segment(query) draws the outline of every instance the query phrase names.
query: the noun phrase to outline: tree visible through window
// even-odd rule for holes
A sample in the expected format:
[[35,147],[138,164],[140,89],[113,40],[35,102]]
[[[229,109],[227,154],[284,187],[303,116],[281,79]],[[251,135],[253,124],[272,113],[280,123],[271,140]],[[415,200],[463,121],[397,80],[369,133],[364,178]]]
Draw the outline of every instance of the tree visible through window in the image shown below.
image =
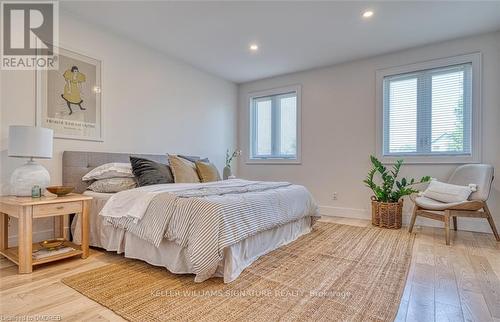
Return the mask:
[[471,154],[471,124],[472,94],[471,75],[472,63],[463,64],[389,76],[384,77],[383,84],[384,90],[383,113],[384,111],[383,143],[384,155],[434,155]]

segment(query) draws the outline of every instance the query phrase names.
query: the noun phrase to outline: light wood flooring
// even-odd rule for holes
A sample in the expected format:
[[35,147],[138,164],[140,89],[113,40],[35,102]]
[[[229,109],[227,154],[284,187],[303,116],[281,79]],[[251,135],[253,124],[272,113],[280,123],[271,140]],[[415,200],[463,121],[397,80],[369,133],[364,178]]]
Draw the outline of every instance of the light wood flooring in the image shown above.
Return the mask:
[[[446,246],[444,240],[444,231],[438,228],[416,227],[416,238],[411,266],[407,282],[396,321],[493,321],[500,322],[500,243],[496,243],[492,234],[475,233],[464,231],[452,232],[452,246]],[[88,260],[70,259],[37,267],[32,274],[17,275],[17,267],[4,258],[0,258],[0,320],[40,318],[67,321],[124,321],[119,316],[61,283],[61,278],[111,263],[117,260],[121,256],[93,249]],[[370,225],[370,221],[325,216],[323,220],[342,224],[364,226]]]

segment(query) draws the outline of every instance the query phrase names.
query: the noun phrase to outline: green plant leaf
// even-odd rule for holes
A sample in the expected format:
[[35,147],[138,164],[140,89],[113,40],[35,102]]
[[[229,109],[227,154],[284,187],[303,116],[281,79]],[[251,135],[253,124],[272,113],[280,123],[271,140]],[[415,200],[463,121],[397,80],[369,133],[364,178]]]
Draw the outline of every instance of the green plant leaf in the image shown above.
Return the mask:
[[[363,181],[367,187],[368,187],[372,190],[377,201],[384,202],[398,202],[403,197],[419,191],[409,187],[413,185],[430,181],[430,176],[423,176],[420,181],[417,182],[414,178],[409,179],[403,178],[399,182],[397,179],[403,164],[403,160],[397,160],[390,171],[374,156],[370,155],[370,160],[373,166],[368,173],[367,177]],[[382,180],[381,184],[375,183],[374,178],[377,172]]]

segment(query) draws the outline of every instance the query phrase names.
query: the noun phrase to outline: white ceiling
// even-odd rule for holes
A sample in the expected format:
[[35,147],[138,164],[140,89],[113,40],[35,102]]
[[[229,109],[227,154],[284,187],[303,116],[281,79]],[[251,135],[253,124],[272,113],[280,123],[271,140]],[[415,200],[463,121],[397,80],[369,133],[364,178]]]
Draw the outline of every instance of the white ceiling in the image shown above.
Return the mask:
[[[500,30],[500,1],[479,2],[449,1],[422,2],[412,1],[386,2],[241,2],[225,2],[101,1],[97,2],[83,1],[61,2],[62,8],[80,16],[90,22],[95,23],[214,74],[238,83],[372,56],[416,46],[489,31]],[[371,9],[376,13],[369,19],[360,18],[364,9]],[[260,47],[258,53],[251,53],[248,49],[250,43],[257,43]]]

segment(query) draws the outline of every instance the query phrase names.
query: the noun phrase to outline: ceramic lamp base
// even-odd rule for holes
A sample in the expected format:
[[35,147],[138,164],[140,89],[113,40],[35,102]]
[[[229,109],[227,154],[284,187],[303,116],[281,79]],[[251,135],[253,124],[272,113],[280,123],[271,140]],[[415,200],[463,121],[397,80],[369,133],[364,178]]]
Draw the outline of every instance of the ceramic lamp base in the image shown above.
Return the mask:
[[11,189],[11,193],[16,196],[31,196],[33,186],[38,185],[41,189],[43,195],[45,188],[50,184],[50,177],[49,173],[42,165],[38,164],[31,160],[25,164],[17,169],[12,173],[10,181]]

